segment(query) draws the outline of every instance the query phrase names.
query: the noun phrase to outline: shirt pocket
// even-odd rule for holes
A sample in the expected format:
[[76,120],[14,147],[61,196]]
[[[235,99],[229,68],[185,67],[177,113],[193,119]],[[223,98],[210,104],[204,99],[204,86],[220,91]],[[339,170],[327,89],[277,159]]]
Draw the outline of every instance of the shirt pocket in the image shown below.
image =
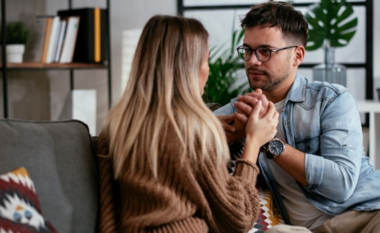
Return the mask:
[[319,136],[314,136],[316,137],[306,138],[296,142],[296,148],[301,151],[305,153],[319,155],[320,149],[319,143],[320,144]]

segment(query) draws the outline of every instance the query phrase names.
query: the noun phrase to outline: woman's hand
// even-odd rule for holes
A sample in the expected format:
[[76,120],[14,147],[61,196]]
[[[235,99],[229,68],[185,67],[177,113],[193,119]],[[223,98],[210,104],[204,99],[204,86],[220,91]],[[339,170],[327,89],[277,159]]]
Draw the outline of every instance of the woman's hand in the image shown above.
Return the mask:
[[257,141],[260,146],[264,145],[265,143],[274,138],[277,132],[277,127],[279,120],[279,115],[273,103],[268,101],[268,110],[264,117],[260,118],[262,108],[263,108],[261,99],[256,105],[247,121],[246,132],[247,137],[249,136],[253,140]]
[[252,112],[247,121],[246,130],[246,134],[245,147],[243,153],[242,158],[250,161],[256,163],[260,148],[263,145],[273,138],[277,132],[277,125],[279,121],[279,115],[273,103],[268,101],[268,110],[266,114],[260,119],[260,113],[263,107],[260,99],[254,107]]

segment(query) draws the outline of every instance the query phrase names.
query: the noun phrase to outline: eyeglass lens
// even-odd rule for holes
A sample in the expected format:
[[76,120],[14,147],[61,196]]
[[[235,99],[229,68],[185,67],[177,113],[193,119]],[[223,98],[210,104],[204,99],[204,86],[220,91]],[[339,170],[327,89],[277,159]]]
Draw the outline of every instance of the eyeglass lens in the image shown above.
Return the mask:
[[250,59],[253,52],[255,53],[256,58],[260,61],[265,62],[269,60],[271,56],[271,50],[267,49],[268,48],[261,47],[255,50],[251,50],[250,48],[245,47],[242,47],[238,48],[238,53],[239,57],[247,61],[248,60]]

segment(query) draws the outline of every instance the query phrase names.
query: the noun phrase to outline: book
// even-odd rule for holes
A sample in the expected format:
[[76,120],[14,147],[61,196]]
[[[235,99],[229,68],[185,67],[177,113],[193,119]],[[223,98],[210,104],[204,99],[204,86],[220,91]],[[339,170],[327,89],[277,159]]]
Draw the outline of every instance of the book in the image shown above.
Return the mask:
[[59,61],[61,63],[69,63],[73,61],[73,57],[74,51],[76,45],[78,29],[79,25],[80,18],[75,16],[71,16],[73,17],[68,17],[62,18],[67,21],[66,35],[63,42],[62,49]]
[[78,8],[80,9],[62,10],[58,11],[58,15],[62,17],[65,16],[79,16],[81,21],[79,26],[78,33],[77,41],[73,57],[73,61],[78,62],[101,63],[108,61],[107,40],[107,20],[106,16],[107,12],[105,9],[97,8]]
[[37,16],[34,21],[33,30],[33,35],[31,43],[31,61],[34,62],[40,62],[42,61],[42,57],[45,39],[45,34],[46,34],[48,18],[46,17]]
[[59,62],[62,49],[62,47],[66,32],[66,20],[61,19],[60,22],[60,29],[58,42],[54,62]]
[[56,50],[58,41],[59,27],[60,19],[58,16],[54,16],[52,20],[52,23],[50,36],[47,54],[46,61],[44,62],[48,63],[52,63],[54,61],[55,55]]
[[41,16],[41,18],[46,18],[46,29],[45,33],[43,46],[41,59],[40,62],[45,63],[47,58],[48,50],[50,42],[50,37],[52,25],[53,19],[54,16]]

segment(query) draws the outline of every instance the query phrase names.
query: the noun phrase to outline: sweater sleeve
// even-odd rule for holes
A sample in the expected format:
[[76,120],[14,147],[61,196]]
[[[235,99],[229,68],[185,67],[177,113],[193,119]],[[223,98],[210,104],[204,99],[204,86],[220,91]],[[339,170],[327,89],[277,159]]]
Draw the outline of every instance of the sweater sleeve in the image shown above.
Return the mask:
[[236,162],[236,167],[232,177],[228,172],[226,168],[223,164],[218,165],[215,154],[202,163],[202,168],[198,173],[198,178],[202,189],[209,205],[209,209],[207,218],[212,231],[217,232],[246,232],[251,229],[258,216],[259,210],[259,201],[258,192],[255,186],[257,177],[259,170],[255,164],[247,160],[239,159]]
[[114,187],[113,174],[111,160],[108,155],[108,147],[105,138],[100,134],[98,141],[98,157],[99,179],[99,199],[100,205],[99,212],[99,233],[114,233],[118,232],[116,225],[116,213],[114,205],[115,201],[114,198]]

